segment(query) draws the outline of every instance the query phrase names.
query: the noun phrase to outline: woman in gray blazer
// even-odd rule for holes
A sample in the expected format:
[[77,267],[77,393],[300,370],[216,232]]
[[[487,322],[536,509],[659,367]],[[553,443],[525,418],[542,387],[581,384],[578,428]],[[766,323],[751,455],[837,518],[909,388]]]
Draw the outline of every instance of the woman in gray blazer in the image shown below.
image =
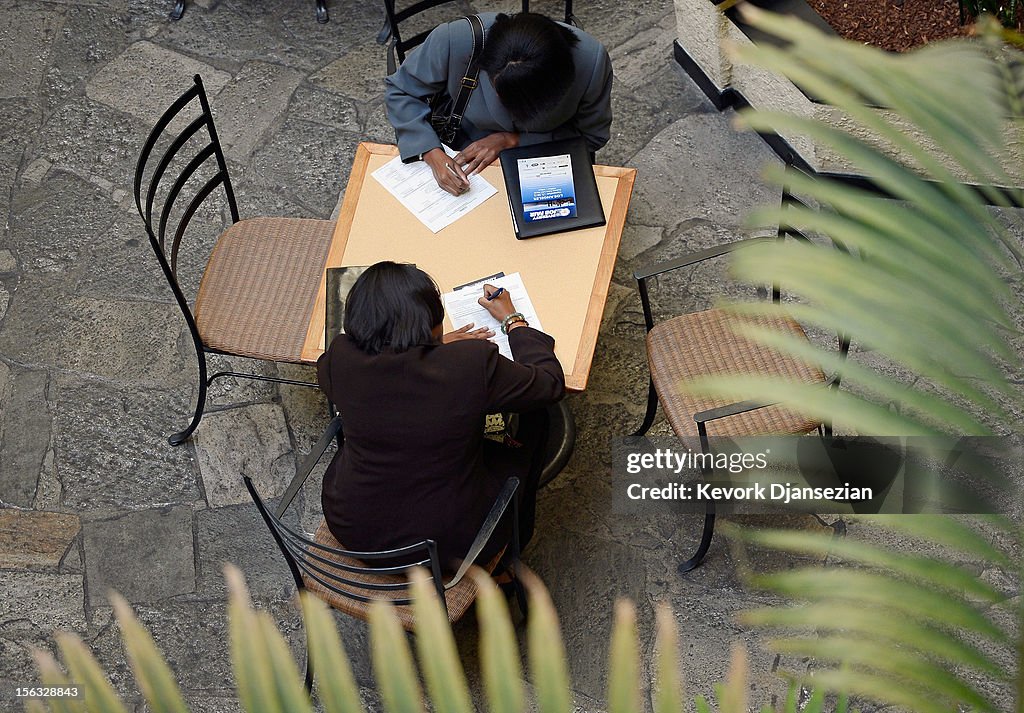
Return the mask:
[[473,33],[470,23],[462,19],[438,26],[386,82],[386,103],[389,119],[395,129],[401,157],[405,162],[423,160],[429,164],[440,187],[456,195],[468,189],[468,176],[493,162],[504,148],[578,136],[584,137],[592,153],[603,146],[610,138],[612,69],[607,51],[595,38],[578,29],[534,13],[506,14],[480,13],[485,33],[478,85],[470,97],[454,147],[462,151],[452,160],[441,148],[441,142],[431,126],[429,99],[443,89],[455,97],[472,55]]

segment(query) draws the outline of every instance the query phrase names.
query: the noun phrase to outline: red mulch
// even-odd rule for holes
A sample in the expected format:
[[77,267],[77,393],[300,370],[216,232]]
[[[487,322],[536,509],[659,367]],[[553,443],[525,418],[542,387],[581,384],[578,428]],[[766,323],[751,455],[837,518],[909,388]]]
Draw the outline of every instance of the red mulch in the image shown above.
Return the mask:
[[970,33],[970,25],[960,26],[957,0],[807,0],[809,5],[823,17],[842,37],[894,51],[904,51],[926,43]]

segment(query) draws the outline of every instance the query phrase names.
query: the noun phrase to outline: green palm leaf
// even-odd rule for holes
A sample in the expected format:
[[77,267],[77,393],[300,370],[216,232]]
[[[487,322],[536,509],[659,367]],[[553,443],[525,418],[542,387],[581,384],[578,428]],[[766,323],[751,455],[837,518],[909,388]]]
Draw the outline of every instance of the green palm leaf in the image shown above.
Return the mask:
[[846,607],[839,618],[833,603],[823,603],[755,610],[744,613],[739,619],[744,623],[760,627],[796,630],[811,629],[821,632],[855,634],[874,641],[883,641],[896,648],[911,642],[919,651],[926,651],[936,658],[954,665],[964,665],[999,679],[1005,679],[1009,674],[977,647],[962,640],[957,632],[942,627],[946,622],[922,623],[897,611],[862,608],[858,603]]
[[254,610],[241,571],[227,564],[224,569],[229,593],[229,605],[228,612],[232,659],[239,699],[247,713],[300,713],[311,710],[311,706],[288,648],[276,627],[265,613],[260,614]]
[[609,662],[608,713],[633,713],[642,709],[638,690],[639,670],[639,646],[636,629],[636,612],[632,603],[622,600],[616,603]]
[[654,713],[677,713],[683,709],[683,705],[678,656],[678,637],[676,625],[670,609],[663,601],[656,608],[657,633],[656,650],[656,685],[653,704]]
[[274,686],[274,701],[282,713],[289,713],[313,710],[304,686],[293,655],[287,643],[267,611],[257,611],[257,621],[264,644],[264,651],[268,657],[272,674],[271,679]]
[[64,633],[59,633],[56,638],[71,679],[84,685],[86,706],[89,710],[97,710],[106,713],[126,713],[126,709],[93,656],[78,637]]
[[[807,532],[774,530],[758,531],[742,530],[726,525],[726,530],[731,536],[756,545],[778,550],[805,554],[823,558],[827,556],[888,571],[937,589],[953,593],[963,593],[981,600],[994,603],[1002,600],[1005,596],[993,587],[978,579],[976,575],[960,567],[940,559],[916,554],[902,554],[849,539],[834,539]],[[834,576],[857,576],[861,572],[850,570],[837,570]]]
[[423,698],[417,678],[413,658],[405,635],[392,604],[382,601],[374,601],[370,607],[369,619],[372,645],[372,656],[375,680],[388,713],[423,713]]
[[540,713],[567,713],[572,710],[566,655],[556,614],[547,591],[538,577],[524,570],[523,579],[528,591],[530,615],[528,623],[528,655],[531,677],[536,693],[536,702]]
[[[71,683],[52,655],[47,651],[39,649],[33,649],[33,656],[40,675],[40,682],[43,687],[66,687]],[[56,697],[47,700],[53,713],[83,713],[86,709],[84,699]],[[81,684],[80,680],[76,683]]]
[[326,713],[363,713],[359,692],[350,664],[328,608],[322,601],[308,591],[302,591],[301,598],[306,634],[308,638],[312,667],[317,680],[318,697]]
[[412,576],[413,605],[416,623],[416,643],[420,664],[434,708],[437,713],[472,713],[473,709],[468,688],[448,619],[436,591],[425,570],[417,569]]
[[[827,179],[772,167],[767,179],[799,195],[809,207],[790,205],[758,211],[754,219],[831,238],[846,249],[834,250],[817,243],[767,241],[736,252],[731,266],[737,279],[755,284],[769,277],[798,299],[798,304],[732,306],[738,313],[785,313],[798,320],[847,335],[858,347],[870,349],[921,376],[942,390],[936,394],[914,391],[856,365],[844,366],[831,354],[756,330],[747,336],[805,360],[833,367],[856,392],[864,391],[884,409],[872,408],[863,397],[817,396],[802,387],[774,385],[763,379],[714,377],[684,387],[724,398],[772,401],[864,434],[915,434],[935,429],[956,434],[989,432],[976,414],[985,414],[985,422],[1013,423],[1012,413],[1024,407],[1021,389],[1007,381],[1006,373],[1024,367],[1014,313],[1024,306],[1018,293],[1010,289],[1004,275],[1019,271],[1023,251],[975,190],[960,183],[958,175],[967,174],[993,203],[1010,205],[1007,194],[989,187],[1012,184],[1004,167],[1011,163],[1003,137],[1007,69],[1001,55],[978,43],[949,43],[899,57],[827,36],[797,22],[752,9],[748,18],[762,30],[784,39],[784,48],[762,44],[738,49],[739,59],[782,74],[838,109],[874,135],[870,140],[814,119],[764,111],[745,112],[740,122],[754,130],[802,134],[827,145],[901,202],[887,201]],[[883,414],[891,400],[900,407],[898,418]],[[888,154],[897,152],[911,160],[911,169]]]
[[172,671],[156,647],[148,631],[138,622],[126,600],[115,593],[111,593],[110,598],[123,641],[126,653],[136,679],[152,713],[183,713],[187,710]]
[[748,691],[747,680],[749,673],[749,668],[745,649],[737,642],[731,649],[730,664],[724,684],[719,688],[720,708],[722,713],[745,713],[749,710],[748,705]]
[[521,713],[525,708],[525,699],[517,641],[503,596],[489,575],[475,568],[469,571],[478,592],[476,604],[480,636],[480,663],[484,686],[490,706],[491,713]]
[[24,709],[25,713],[45,713],[46,709],[39,699],[25,699],[24,704]]

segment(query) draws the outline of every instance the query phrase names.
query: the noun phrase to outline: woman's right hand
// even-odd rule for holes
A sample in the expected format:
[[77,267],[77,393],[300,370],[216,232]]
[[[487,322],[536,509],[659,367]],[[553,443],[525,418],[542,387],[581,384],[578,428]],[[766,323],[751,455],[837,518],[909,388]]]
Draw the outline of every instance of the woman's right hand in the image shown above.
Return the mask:
[[516,311],[511,298],[510,293],[506,290],[502,290],[501,294],[496,297],[489,299],[499,288],[486,283],[483,287],[484,295],[478,299],[478,303],[486,309],[496,320],[500,322],[508,316]]
[[469,180],[463,171],[453,159],[441,148],[435,148],[423,155],[423,160],[431,168],[433,176],[439,187],[453,195],[458,196],[469,190],[470,186]]

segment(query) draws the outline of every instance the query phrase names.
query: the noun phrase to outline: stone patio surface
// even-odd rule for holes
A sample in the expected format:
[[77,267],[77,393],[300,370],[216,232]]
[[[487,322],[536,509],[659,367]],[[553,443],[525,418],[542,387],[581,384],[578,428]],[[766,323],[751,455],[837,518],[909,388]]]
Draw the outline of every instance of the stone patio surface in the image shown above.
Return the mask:
[[[127,668],[106,592],[116,589],[130,601],[167,656],[195,711],[236,711],[228,659],[222,562],[241,565],[258,605],[271,611],[300,652],[302,635],[290,574],[240,482],[245,471],[272,497],[281,491],[325,425],[325,402],[317,391],[248,381],[217,381],[195,439],[174,449],[166,437],[186,425],[196,393],[196,363],[189,334],[150,249],[130,191],[138,152],[157,115],[201,73],[208,89],[243,217],[265,215],[330,218],[342,194],[358,141],[394,142],[381,102],[386,50],[374,42],[383,20],[382,3],[330,0],[331,23],[315,23],[312,3],[301,0],[191,0],[181,21],[169,21],[170,0],[0,0],[0,514],[0,710],[17,710],[13,686],[35,681],[29,648],[53,648],[54,629],[81,634],[110,674],[115,687],[137,711],[146,710]],[[615,71],[613,138],[597,159],[640,170],[587,390],[569,398],[580,431],[574,456],[564,472],[540,494],[536,537],[523,558],[547,583],[560,613],[578,705],[589,712],[604,709],[607,645],[614,600],[626,596],[638,603],[642,648],[647,656],[653,648],[653,603],[669,602],[680,625],[688,695],[711,695],[737,641],[751,652],[753,702],[770,704],[787,686],[776,669],[802,670],[807,662],[780,660],[733,618],[738,610],[774,600],[741,587],[734,558],[725,542],[717,540],[704,566],[682,578],[675,569],[696,543],[701,516],[627,518],[611,512],[610,439],[631,432],[641,419],[647,383],[642,315],[630,273],[638,266],[758,231],[741,224],[749,210],[776,197],[759,179],[763,164],[777,159],[756,136],[735,132],[730,113],[719,114],[671,59],[676,22],[671,0],[580,0],[575,9],[584,28],[608,45]],[[706,306],[725,289],[723,273],[708,268],[660,284],[657,299],[662,314]],[[368,701],[375,706],[363,624],[337,617]],[[229,366],[312,380],[313,370],[213,358],[213,369]],[[318,480],[298,500],[303,524],[312,529],[319,520]],[[476,628],[471,617],[457,628],[467,668],[476,668]],[[786,568],[800,563],[794,558],[755,552],[758,566]],[[215,236],[227,216],[225,211],[200,215],[201,229]],[[514,9],[519,3],[474,2],[473,10]],[[883,537],[854,521],[853,535]],[[558,15],[556,3],[540,0],[534,8]],[[810,517],[791,519],[794,527],[818,527]]]

